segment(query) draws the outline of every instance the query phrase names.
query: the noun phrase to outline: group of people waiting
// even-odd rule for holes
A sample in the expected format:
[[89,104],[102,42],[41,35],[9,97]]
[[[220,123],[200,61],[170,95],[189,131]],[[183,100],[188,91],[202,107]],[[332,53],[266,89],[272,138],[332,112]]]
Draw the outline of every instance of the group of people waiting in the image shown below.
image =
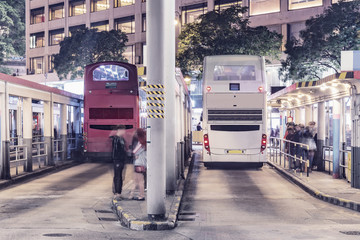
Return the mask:
[[[114,165],[113,191],[115,199],[119,200],[123,199],[121,195],[124,177],[124,169],[126,164],[134,165],[133,179],[135,184],[130,193],[129,199],[140,201],[145,201],[145,188],[146,168],[147,164],[146,155],[146,131],[140,128],[135,131],[132,138],[132,143],[130,148],[128,149],[125,141],[124,136],[126,129],[124,125],[118,125],[115,130],[111,132],[110,136],[112,139],[112,153],[111,157],[113,161]],[[135,196],[135,193],[138,188],[138,196]]]
[[[317,150],[317,145],[316,147],[317,139],[317,133],[315,125],[317,124],[313,121],[310,121],[306,127],[302,124],[296,124],[293,122],[287,122],[287,128],[285,133],[284,138],[285,139],[292,142],[285,142],[285,152],[292,156],[296,156],[296,158],[292,158],[292,164],[291,168],[295,169],[299,171],[303,171],[302,165],[300,159],[306,160],[307,158],[309,161],[309,172],[315,167],[314,161],[314,157]],[[304,145],[296,144],[294,143],[300,143]]]

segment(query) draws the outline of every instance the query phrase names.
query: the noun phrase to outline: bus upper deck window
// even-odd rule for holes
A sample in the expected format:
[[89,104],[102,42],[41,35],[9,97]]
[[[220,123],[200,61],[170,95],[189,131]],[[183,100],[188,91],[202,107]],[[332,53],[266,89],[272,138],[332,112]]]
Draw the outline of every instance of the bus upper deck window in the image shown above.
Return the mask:
[[251,80],[256,80],[255,67],[254,65],[216,65],[214,69],[214,80],[229,80],[227,81],[238,80],[244,81]]
[[93,72],[93,80],[96,81],[128,81],[129,79],[129,71],[125,68],[121,66],[117,65],[101,65],[94,69]]

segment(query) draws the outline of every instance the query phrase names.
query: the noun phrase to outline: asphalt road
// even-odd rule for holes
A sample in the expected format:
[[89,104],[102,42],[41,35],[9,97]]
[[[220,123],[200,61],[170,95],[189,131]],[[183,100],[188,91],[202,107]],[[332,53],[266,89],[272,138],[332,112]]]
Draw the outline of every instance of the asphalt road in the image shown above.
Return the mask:
[[110,210],[112,171],[111,164],[88,163],[35,179],[0,191],[0,239],[38,239],[126,239],[160,239],[173,240],[194,239],[198,240],[229,239],[360,239],[359,235],[347,235],[341,232],[356,234],[360,229],[360,217],[359,213],[325,203],[310,196],[294,185],[281,177],[272,169],[267,166],[260,170],[242,169],[222,170],[206,170],[198,157],[195,163],[194,169],[188,182],[181,209],[179,225],[176,229],[169,231],[153,231],[141,232],[125,229],[116,221],[116,217]]

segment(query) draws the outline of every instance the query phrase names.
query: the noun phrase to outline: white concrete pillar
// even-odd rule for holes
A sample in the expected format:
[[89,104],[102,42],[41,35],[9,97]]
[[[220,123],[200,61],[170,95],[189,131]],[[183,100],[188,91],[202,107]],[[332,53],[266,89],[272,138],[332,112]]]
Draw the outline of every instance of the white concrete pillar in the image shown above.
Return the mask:
[[[170,45],[165,42],[173,37],[165,30],[168,29],[167,24],[174,24],[174,13],[175,11],[173,1],[165,0],[152,0],[146,2],[147,18],[147,27],[146,36],[148,48],[147,71],[148,85],[167,85],[165,77],[166,69],[165,54],[172,54],[168,50],[164,47]],[[149,219],[154,220],[160,220],[165,218],[166,212],[165,200],[166,196],[166,177],[165,144],[165,120],[161,118],[148,118],[147,125],[148,123],[148,144],[147,157],[148,161],[147,182],[147,211]],[[172,71],[171,75],[174,75],[174,71]]]
[[27,162],[26,171],[31,172],[33,168],[32,167],[32,138],[33,120],[32,103],[32,99],[30,98],[25,98],[24,96],[23,101],[23,142],[26,147],[27,145]]
[[300,108],[296,108],[294,109],[295,113],[294,121],[296,124],[300,124],[301,122],[301,112]]
[[50,101],[44,101],[44,140],[47,146],[48,164],[50,165],[54,165],[53,156],[53,150],[52,143],[53,135],[52,137],[53,129],[53,120],[52,111],[53,103]]
[[325,106],[325,102],[319,102],[318,105],[318,117],[316,125],[317,127],[317,144],[316,161],[317,169],[321,171],[324,171],[324,164],[322,160],[322,149],[325,144],[326,130],[326,125],[325,121],[326,117]]
[[60,129],[60,138],[62,141],[62,147],[63,145],[62,151],[63,149],[62,155],[62,159],[63,161],[66,160],[67,156],[67,105],[65,104],[61,104],[60,107],[60,122],[61,120]]
[[305,126],[308,126],[309,122],[312,121],[312,105],[306,105],[305,108]]
[[340,99],[335,99],[337,100],[333,100],[333,126],[332,124],[333,130],[333,178],[339,178],[340,172],[339,160],[340,138],[340,121],[341,107],[341,103]]
[[0,134],[1,138],[0,157],[0,179],[11,179],[10,170],[9,143],[10,143],[9,120],[9,97],[7,89],[7,82],[5,82],[5,91],[2,93],[0,93],[0,122],[1,130]]

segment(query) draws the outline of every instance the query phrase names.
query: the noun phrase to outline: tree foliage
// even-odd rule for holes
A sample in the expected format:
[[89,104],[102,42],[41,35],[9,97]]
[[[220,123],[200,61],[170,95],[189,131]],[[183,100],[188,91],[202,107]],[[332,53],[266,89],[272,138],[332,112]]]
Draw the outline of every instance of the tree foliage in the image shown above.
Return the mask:
[[103,61],[123,61],[127,62],[123,55],[125,49],[125,45],[128,39],[125,33],[115,30],[98,32],[94,29],[88,30],[90,29],[84,28],[72,33],[71,37],[66,37],[60,44],[60,49],[59,53],[54,55],[54,68],[60,79],[65,79],[70,73],[70,78],[73,79],[83,76],[85,65]]
[[177,57],[177,65],[185,72],[201,69],[204,57],[212,55],[222,55],[239,54],[267,56],[274,59],[278,59],[281,45],[282,35],[275,32],[271,32],[267,28],[262,26],[254,28],[249,26],[249,20],[242,15],[247,12],[248,8],[235,6],[229,8],[221,11],[212,11],[200,16],[197,21],[186,25],[179,37],[179,45]]
[[286,45],[286,49],[285,53],[288,54],[287,59],[282,62],[281,76],[284,81],[291,79],[296,80],[309,80],[320,79],[323,72],[331,69],[336,72],[340,70],[341,51],[348,50],[358,50],[360,41],[359,35],[360,11],[360,1],[356,0],[351,2],[340,2],[331,6],[325,10],[323,14],[318,15],[306,21],[306,28],[300,32],[300,39],[291,38]]

